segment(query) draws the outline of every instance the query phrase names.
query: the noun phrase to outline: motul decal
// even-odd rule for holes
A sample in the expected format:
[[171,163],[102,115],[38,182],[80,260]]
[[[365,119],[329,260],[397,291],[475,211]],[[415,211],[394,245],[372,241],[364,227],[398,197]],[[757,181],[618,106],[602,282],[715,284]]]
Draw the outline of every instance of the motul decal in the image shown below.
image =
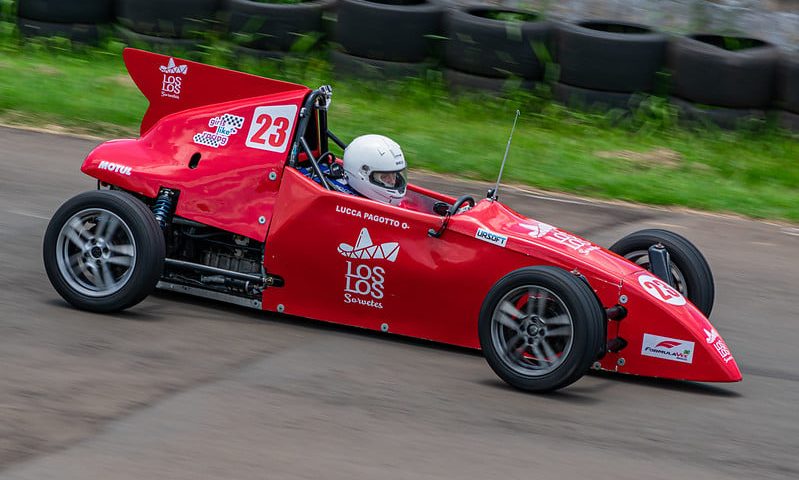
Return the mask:
[[647,356],[684,363],[691,364],[695,346],[694,342],[649,334],[643,334],[643,340],[641,354]]
[[126,166],[119,164],[113,163],[106,161],[101,161],[99,165],[98,164],[98,169],[116,173],[123,175],[130,176],[132,171],[132,167]]
[[531,221],[535,223],[519,223],[518,225],[524,229],[529,230],[528,235],[533,238],[539,239],[545,239],[565,246],[574,250],[579,254],[586,255],[601,248],[593,244],[576,236],[560,230],[550,225],[536,221]]
[[475,238],[497,245],[501,247],[506,247],[508,237],[491,231],[483,228],[479,228],[475,234]]

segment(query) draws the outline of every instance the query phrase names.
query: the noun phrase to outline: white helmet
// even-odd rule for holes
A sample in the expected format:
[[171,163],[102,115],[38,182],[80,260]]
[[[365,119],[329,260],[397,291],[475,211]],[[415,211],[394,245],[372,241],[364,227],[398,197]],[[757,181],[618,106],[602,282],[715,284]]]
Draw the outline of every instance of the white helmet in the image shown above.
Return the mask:
[[386,136],[370,134],[357,137],[345,149],[343,157],[343,166],[349,185],[360,194],[368,198],[397,206],[404,196],[406,191],[407,182],[406,161],[399,145]]

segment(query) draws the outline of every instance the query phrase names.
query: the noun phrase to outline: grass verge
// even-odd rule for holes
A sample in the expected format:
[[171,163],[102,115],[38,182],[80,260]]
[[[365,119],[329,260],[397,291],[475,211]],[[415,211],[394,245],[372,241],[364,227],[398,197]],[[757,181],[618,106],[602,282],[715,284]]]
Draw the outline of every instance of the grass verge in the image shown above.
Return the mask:
[[[533,94],[518,91],[504,99],[467,96],[452,98],[434,72],[425,80],[374,84],[334,79],[323,56],[309,55],[277,63],[234,60],[229,50],[218,46],[203,53],[202,61],[313,86],[332,82],[335,91],[330,126],[344,140],[365,133],[382,133],[401,143],[411,166],[485,180],[496,178],[516,107],[522,110],[505,173],[505,181],[588,196],[738,213],[753,217],[799,221],[799,141],[769,124],[754,124],[730,133],[707,126],[691,129],[678,126],[673,112],[663,99],[651,98],[633,115],[574,113],[549,101],[545,90]],[[92,134],[108,138],[134,135],[147,103],[127,76],[121,57],[122,44],[111,42],[102,49],[78,51],[57,42],[22,44],[9,34],[0,40],[0,121]]]

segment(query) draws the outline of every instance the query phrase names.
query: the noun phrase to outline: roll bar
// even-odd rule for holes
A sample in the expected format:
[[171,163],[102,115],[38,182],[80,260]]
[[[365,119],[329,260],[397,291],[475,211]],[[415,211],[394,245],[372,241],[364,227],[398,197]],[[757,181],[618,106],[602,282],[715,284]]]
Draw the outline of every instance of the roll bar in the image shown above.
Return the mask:
[[328,190],[332,189],[327,180],[321,172],[318,162],[304,137],[306,132],[314,110],[318,111],[320,138],[320,152],[328,152],[329,146],[329,138],[341,148],[344,149],[348,146],[329,130],[327,115],[332,96],[332,86],[324,85],[309,93],[299,113],[300,120],[292,144],[291,153],[289,159],[289,166],[295,167],[300,149],[306,154],[312,165],[314,173],[319,176],[322,184]]

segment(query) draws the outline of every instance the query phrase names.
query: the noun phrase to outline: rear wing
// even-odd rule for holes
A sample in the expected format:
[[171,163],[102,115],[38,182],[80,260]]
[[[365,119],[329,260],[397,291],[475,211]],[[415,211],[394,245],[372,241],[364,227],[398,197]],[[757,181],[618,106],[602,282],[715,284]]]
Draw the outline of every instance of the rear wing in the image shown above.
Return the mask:
[[311,90],[302,85],[270,79],[253,75],[171,57],[131,48],[126,48],[122,54],[127,69],[134,82],[150,104],[142,120],[139,134],[143,135],[162,118],[173,113],[193,108],[217,103],[292,91],[307,93]]

